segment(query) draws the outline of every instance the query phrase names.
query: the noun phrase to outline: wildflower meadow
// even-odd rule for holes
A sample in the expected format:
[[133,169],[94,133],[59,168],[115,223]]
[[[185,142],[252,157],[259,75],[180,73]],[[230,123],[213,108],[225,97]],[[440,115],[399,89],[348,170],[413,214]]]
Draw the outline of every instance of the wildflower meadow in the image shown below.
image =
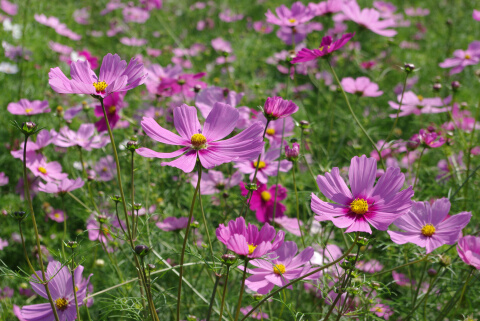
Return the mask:
[[480,320],[480,121],[480,2],[471,0],[389,0],[328,0],[320,2],[269,0],[179,0],[102,0],[94,1],[0,0],[0,141],[0,321],[137,320],[141,321],[348,320],[434,320]]

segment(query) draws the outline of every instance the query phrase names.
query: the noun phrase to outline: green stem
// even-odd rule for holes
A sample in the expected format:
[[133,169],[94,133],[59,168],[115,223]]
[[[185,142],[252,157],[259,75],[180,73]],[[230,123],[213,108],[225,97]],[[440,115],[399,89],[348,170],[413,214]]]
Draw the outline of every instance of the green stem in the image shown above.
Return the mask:
[[206,321],[209,321],[210,319],[213,306],[215,300],[215,296],[217,291],[218,284],[221,277],[221,275],[217,275],[216,273],[216,278],[213,289],[212,295],[209,306],[208,310],[207,315]]
[[283,117],[282,133],[280,145],[279,155],[277,167],[276,177],[275,188],[274,203],[272,217],[272,225],[274,225],[275,221],[277,202],[278,190],[278,186],[280,173],[280,169],[281,159],[283,148],[281,148],[283,145],[285,130],[286,119],[284,118]]
[[393,268],[379,272],[372,274],[371,277],[373,278],[383,274],[388,273],[401,268],[418,263],[423,261],[428,258],[429,255],[425,255],[423,258],[413,261],[409,262]]
[[215,258],[214,256],[212,242],[210,236],[206,219],[203,206],[202,199],[201,190],[199,185],[198,191],[198,195],[200,208],[201,210],[203,222],[205,229],[206,234],[212,259],[213,264],[215,267]]
[[385,169],[385,164],[380,152],[377,147],[375,143],[365,129],[358,119],[353,110],[351,106],[347,96],[340,81],[331,64],[329,60],[327,60],[328,64],[333,75],[339,87],[340,88],[346,102],[349,110],[352,116],[359,127],[363,133],[368,139],[378,154],[383,168]]
[[71,273],[73,290],[75,303],[77,315],[77,317],[79,321],[81,320],[80,315],[78,302],[76,293],[78,289],[76,288],[75,279],[75,264],[74,257],[75,257],[74,253],[74,249],[72,247],[72,262]]
[[62,208],[64,213],[63,230],[63,238],[61,246],[64,259],[66,259],[66,256],[64,247],[65,247],[64,243],[66,242],[67,226],[66,221],[67,223],[67,213],[64,201],[64,194],[61,195]]
[[[411,299],[413,299],[412,304],[413,307],[414,305],[415,307],[418,296],[425,274],[428,262],[429,261],[425,261],[421,276],[419,281],[417,287],[415,294],[415,296]],[[413,284],[412,285],[413,287]]]
[[83,154],[82,149],[79,145],[78,150],[79,148],[80,161],[82,166],[82,170],[84,178],[86,181],[86,183],[89,194],[90,199],[95,210],[99,215],[100,213],[100,211],[97,206],[95,201],[91,187],[91,183],[88,179],[88,177],[85,166],[83,158]]
[[201,164],[198,164],[198,176],[196,188],[192,200],[190,210],[188,223],[186,229],[181,255],[180,261],[179,280],[177,299],[177,306],[176,313],[177,321],[180,321],[180,317],[181,295],[182,288],[183,272],[183,268],[186,246],[190,229],[190,226],[192,219],[196,196],[200,188],[200,184],[202,173],[202,168]]
[[131,213],[132,217],[132,236],[134,240],[135,238],[137,233],[138,219],[138,212],[137,210],[137,215],[135,218],[135,213],[134,206],[135,202],[134,201],[134,157],[135,151],[132,150],[131,153],[131,199],[132,209]]
[[295,172],[295,168],[296,162],[292,163],[292,174],[294,187],[296,202],[296,208],[297,220],[301,237],[303,247],[306,248],[305,243],[300,219],[299,206],[299,201],[296,183]]
[[28,255],[25,244],[23,233],[21,225],[21,221],[19,221],[19,230],[21,238],[21,240],[24,252],[25,257],[30,268],[34,274],[37,278],[39,281],[40,279],[40,278],[37,273],[33,266],[32,265],[28,257]]
[[413,184],[413,189],[415,189],[418,179],[419,171],[421,163],[422,157],[426,148],[425,146],[422,150],[422,151],[419,158],[417,167],[415,177],[414,186]]
[[235,319],[233,320],[237,321],[239,317],[240,310],[243,296],[243,294],[245,287],[245,283],[247,271],[247,267],[249,259],[247,258],[246,258],[244,263],[244,267],[242,280],[241,289],[239,295],[235,317]]
[[221,303],[219,315],[219,321],[222,321],[222,318],[224,306],[225,296],[226,298],[227,287],[229,275],[229,266],[227,266],[226,271],[226,278],[225,278],[223,291]]
[[458,289],[447,304],[445,306],[442,310],[440,314],[437,318],[436,321],[444,320],[444,319],[455,305],[458,301],[456,298],[461,289],[461,292],[460,299],[462,299],[464,294],[465,294],[466,288],[473,275],[476,269],[472,269],[463,286]]

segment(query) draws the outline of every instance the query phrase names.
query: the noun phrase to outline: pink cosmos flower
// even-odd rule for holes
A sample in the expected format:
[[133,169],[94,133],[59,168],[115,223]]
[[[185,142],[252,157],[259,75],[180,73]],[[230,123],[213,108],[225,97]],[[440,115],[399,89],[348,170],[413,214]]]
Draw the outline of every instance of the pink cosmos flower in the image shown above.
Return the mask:
[[253,24],[253,29],[258,32],[260,33],[267,34],[271,33],[273,30],[273,29],[272,25],[269,24],[262,21],[255,21]]
[[[261,320],[265,319],[269,319],[269,315],[267,313],[258,311],[254,311],[249,317],[253,319]],[[245,315],[247,315],[253,307],[251,306],[248,306],[240,308],[240,312]]]
[[386,37],[392,37],[396,35],[397,31],[386,28],[392,27],[396,25],[395,20],[391,19],[380,20],[380,13],[376,10],[372,8],[365,8],[361,10],[359,6],[355,0],[351,0],[342,5],[342,9],[345,16],[356,23],[360,26],[370,30],[373,32]]
[[64,211],[52,208],[52,210],[47,213],[47,217],[54,221],[58,223],[62,223],[67,217]]
[[187,98],[191,98],[195,97],[195,93],[194,88],[198,88],[203,89],[207,87],[206,83],[199,80],[199,79],[204,77],[207,74],[203,72],[195,74],[182,74],[177,77],[173,79],[164,79],[157,88],[158,94],[165,96],[172,96],[176,94],[180,94]]
[[212,110],[206,119],[203,130],[198,120],[196,108],[184,105],[174,108],[174,124],[179,136],[163,128],[151,118],[144,117],[141,123],[145,133],[153,139],[164,144],[185,146],[179,150],[171,153],[159,153],[147,148],[139,148],[136,152],[140,155],[146,157],[167,158],[180,157],[170,162],[164,162],[160,165],[176,167],[188,173],[194,169],[198,157],[202,166],[209,169],[221,164],[236,160],[251,159],[259,154],[263,146],[262,133],[263,129],[260,123],[256,122],[239,134],[226,140],[221,140],[232,132],[239,117],[239,112],[229,105],[221,103],[215,103]]
[[138,7],[124,7],[122,14],[123,12],[124,21],[127,23],[132,22],[139,23],[143,24],[144,23],[148,20],[150,16],[149,12]]
[[430,12],[429,9],[418,8],[410,7],[408,8],[406,8],[405,11],[406,15],[411,16],[424,16],[429,15]]
[[132,38],[127,37],[124,37],[120,38],[120,43],[121,43],[127,46],[139,47],[144,46],[148,43],[148,40],[143,38],[139,38],[131,37]]
[[[313,248],[307,247],[297,255],[298,249],[294,241],[286,241],[279,248],[268,255],[268,259],[264,260],[253,260],[249,263],[257,267],[246,271],[252,275],[246,279],[245,284],[249,289],[255,291],[260,294],[267,294],[273,289],[275,285],[282,287],[292,280],[314,271],[309,262],[314,253]],[[318,278],[319,274],[317,273],[305,278],[305,280],[313,280]],[[289,288],[292,289],[291,285]]]
[[39,154],[30,162],[31,163],[27,162],[27,166],[34,175],[41,178],[47,182],[58,180],[62,180],[67,178],[68,174],[62,172],[62,167],[59,162],[54,162],[46,163],[46,159],[43,155]]
[[455,128],[468,132],[470,132],[475,128],[479,129],[480,125],[475,121],[475,118],[471,117],[471,112],[468,110],[461,110],[458,103],[454,103],[451,113],[453,120],[445,123],[441,127],[445,130],[454,132]]
[[339,12],[342,10],[342,5],[344,1],[342,0],[326,0],[328,1],[323,1],[317,4],[313,3],[309,3],[309,7],[313,10],[316,16],[320,16],[327,15]]
[[[404,92],[404,95],[402,105],[400,111],[398,115],[400,117],[406,116],[412,114],[418,115],[423,114],[430,114],[446,112],[448,109],[445,107],[439,108],[439,106],[444,106],[442,99],[438,97],[434,98],[425,98],[421,95],[417,95],[411,91]],[[399,104],[389,100],[389,104],[391,108],[398,110],[400,106]],[[395,113],[389,115],[392,118],[396,118],[397,114]],[[397,97],[398,102],[402,101],[401,100],[401,93]]]
[[120,223],[125,230],[125,223],[122,221],[119,222],[117,218],[113,215],[109,214],[102,214],[98,215],[92,214],[87,220],[86,224],[86,228],[88,232],[89,240],[92,241],[99,241],[106,244],[114,240],[112,233],[115,234],[121,230]]
[[184,229],[187,227],[189,221],[188,217],[182,217],[178,218],[174,217],[167,217],[161,222],[157,222],[156,225],[159,228],[164,231],[175,231],[179,230]]
[[116,164],[113,158],[113,156],[109,155],[105,156],[107,157],[102,158],[98,161],[94,167],[94,168],[96,175],[96,179],[100,181],[109,181],[113,179],[114,177],[114,173],[116,170]]
[[17,102],[13,102],[8,104],[7,109],[11,114],[18,115],[29,115],[27,116],[43,113],[47,113],[51,111],[49,104],[47,100],[42,101],[38,100],[30,101],[26,99],[21,99]]
[[377,97],[383,94],[383,91],[379,91],[379,86],[375,83],[371,82],[368,77],[361,77],[354,79],[350,77],[342,78],[341,84],[344,90],[349,93],[357,95],[360,97]]
[[66,77],[59,67],[52,68],[49,73],[49,83],[53,90],[59,93],[66,93],[87,94],[103,98],[114,92],[123,92],[134,88],[144,83],[147,74],[145,74],[143,64],[138,63],[138,59],[131,59],[130,63],[127,65],[126,61],[122,60],[117,54],[113,55],[109,53],[104,58],[101,65],[99,77],[97,77],[94,71],[90,69],[90,64],[86,61],[71,62],[71,81]]
[[150,11],[154,9],[161,9],[162,7],[162,0],[140,0],[139,2],[141,3],[145,10]]
[[89,24],[90,13],[88,8],[85,7],[85,8],[78,9],[74,11],[73,16],[74,19],[77,23],[85,25]]
[[461,259],[467,264],[472,266],[477,269],[480,269],[480,237],[477,237],[470,235],[463,237],[458,240],[457,249],[458,254]]
[[296,142],[292,143],[291,149],[288,144],[285,144],[285,158],[290,161],[292,162],[298,160],[298,159],[300,152],[300,145],[297,143]]
[[290,100],[285,100],[282,98],[277,96],[275,97],[268,97],[264,105],[263,110],[265,117],[270,120],[276,120],[281,118],[285,118],[289,116],[298,111],[299,107],[294,103]]
[[284,232],[280,230],[277,234],[273,227],[267,223],[265,223],[259,232],[258,227],[249,223],[247,227],[243,217],[239,217],[235,221],[231,220],[226,228],[225,224],[220,224],[216,231],[216,235],[219,241],[226,245],[228,250],[232,251],[238,255],[245,256],[251,259],[259,258],[270,252],[277,250],[284,243]]
[[415,285],[415,281],[410,280],[405,274],[399,273],[395,271],[392,271],[392,277],[394,281],[394,282],[400,286],[411,286],[412,284]]
[[[104,99],[105,110],[107,114],[107,118],[109,122],[111,128],[114,129],[119,123],[120,118],[119,111],[128,105],[125,101],[124,103],[125,92],[115,92]],[[95,123],[95,127],[98,132],[105,132],[108,130],[106,121],[105,120],[101,104],[95,106],[94,114],[96,117],[100,117],[102,118]]]
[[216,38],[211,41],[211,44],[214,49],[214,50],[227,53],[232,53],[233,51],[231,45],[232,44],[228,41],[227,41],[220,37]]
[[0,250],[2,250],[9,245],[8,241],[6,240],[2,240],[0,237]]
[[433,204],[426,202],[414,202],[409,212],[403,216],[394,221],[393,225],[406,232],[388,231],[392,241],[398,244],[413,243],[421,247],[425,247],[427,254],[439,247],[445,244],[454,245],[459,238],[461,230],[469,223],[471,216],[471,212],[462,212],[453,216],[448,216],[451,204],[447,198],[436,199]]
[[49,41],[49,47],[55,52],[65,55],[69,55],[73,50],[74,49],[70,47],[62,44],[51,41]]
[[307,22],[314,18],[315,14],[313,10],[308,6],[303,5],[299,0],[292,5],[291,9],[288,9],[284,4],[274,10],[276,11],[276,17],[269,9],[265,15],[267,17],[266,22],[284,27],[294,27]]
[[462,150],[458,154],[454,154],[450,155],[447,159],[442,159],[437,163],[437,167],[439,171],[439,175],[436,176],[436,180],[441,181],[448,181],[454,174],[457,170],[461,170],[461,171],[465,170],[465,165],[463,162],[463,157],[464,155]]
[[280,157],[281,153],[280,149],[271,149],[267,152],[262,152],[259,163],[257,164],[258,156],[254,159],[246,161],[238,162],[233,166],[239,170],[239,171],[245,174],[250,174],[249,178],[252,182],[254,177],[257,166],[258,164],[258,168],[256,177],[259,182],[266,185],[269,176],[276,176],[278,172],[277,170],[279,161],[280,163],[279,171],[284,172],[288,172],[292,167],[292,163],[287,160],[276,160]]
[[354,35],[354,33],[343,34],[340,39],[334,42],[330,36],[323,37],[320,45],[318,49],[313,49],[313,50],[305,48],[299,51],[297,55],[292,59],[291,63],[307,62],[319,58],[328,56],[335,51],[343,47]]
[[372,233],[370,225],[379,230],[386,230],[393,221],[407,212],[411,206],[411,199],[414,193],[411,186],[407,189],[400,191],[406,178],[399,168],[389,167],[374,187],[377,169],[376,159],[364,156],[352,158],[349,173],[350,191],[342,178],[338,167],[333,168],[331,172],[317,177],[317,182],[321,192],[329,199],[337,203],[322,202],[316,195],[312,193],[311,209],[318,215],[314,218],[319,221],[331,220],[337,228],[347,228],[346,233],[358,231]]
[[45,192],[46,193],[63,194],[77,189],[83,187],[83,186],[85,182],[80,178],[78,178],[74,180],[66,179],[59,181],[48,182],[45,184],[42,182],[39,183],[39,191]]
[[387,305],[379,303],[377,303],[372,307],[371,306],[370,311],[377,315],[378,317],[382,317],[386,320],[389,320],[390,316],[394,315],[394,311]]
[[452,68],[450,71],[450,75],[456,74],[461,72],[466,66],[479,64],[480,60],[480,41],[474,41],[469,44],[468,48],[466,51],[458,49],[454,51],[453,56],[455,57],[446,59],[446,60],[438,65],[442,68]]
[[356,267],[359,270],[368,273],[375,273],[381,271],[384,267],[378,260],[372,259],[373,260],[365,261],[361,260],[357,262]]
[[147,67],[148,77],[145,82],[147,89],[150,93],[155,94],[159,93],[158,88],[161,82],[165,79],[170,79],[177,78],[181,75],[183,71],[181,66],[175,65],[170,65],[163,67],[158,64],[153,64]]
[[0,8],[6,13],[12,16],[16,15],[18,12],[18,5],[17,5],[6,0],[1,0],[0,3]]
[[[306,38],[308,34],[312,33],[314,31],[319,31],[323,30],[323,24],[316,22],[310,22],[310,23],[298,25],[294,29],[290,27],[282,27],[278,30],[276,34],[278,38],[282,40],[286,45],[292,45],[292,38],[295,44],[300,44]],[[289,55],[290,57],[290,52]]]
[[244,15],[242,14],[235,14],[230,10],[232,9],[227,9],[224,11],[219,13],[219,18],[221,21],[228,22],[234,22],[240,20],[244,18]]
[[[277,185],[273,185],[268,189],[266,184],[257,184],[258,186],[257,190],[253,191],[250,202],[250,210],[255,211],[256,217],[258,221],[264,223],[272,221],[273,217],[273,211],[275,206],[275,218],[279,217],[283,217],[286,210],[285,204],[279,203],[287,197],[287,190],[282,186],[278,184],[278,190]],[[245,187],[243,181],[240,185],[241,193],[244,197],[248,195],[248,191]],[[276,188],[277,190],[277,196],[275,202],[275,194]]]
[[434,131],[432,132],[428,130],[422,129],[420,129],[419,133],[414,135],[410,138],[409,143],[412,146],[422,146],[426,148],[437,148],[442,146],[446,141],[444,137],[441,134]]
[[95,134],[95,129],[94,124],[81,124],[77,132],[74,131],[66,127],[61,128],[53,143],[58,146],[63,147],[67,147],[78,146],[88,151],[101,148],[107,145],[110,141],[109,137],[108,137],[106,132],[99,134]]
[[[74,295],[74,286],[72,283],[72,276],[68,267],[57,261],[50,261],[47,266],[46,277],[49,282],[51,296],[54,302],[57,313],[60,320],[75,320],[77,316]],[[50,303],[38,304],[23,306],[21,310],[22,317],[26,320],[54,320],[54,315]],[[90,274],[86,280],[82,275],[84,267],[79,264],[74,273],[76,292],[77,299],[79,307],[83,305],[90,278],[93,274]],[[48,299],[44,286],[36,276],[32,274],[30,284],[35,292],[43,298]],[[36,271],[37,275],[41,275],[41,271]]]
[[[270,145],[273,147],[277,146],[281,146],[282,141],[283,121],[281,118],[280,120],[270,121],[267,128],[265,133],[265,137],[269,140]],[[284,139],[293,135],[295,124],[291,117],[287,117],[285,120],[285,131],[283,137]],[[263,114],[259,114],[256,119],[262,123],[264,128],[267,123],[267,120]]]
[[229,89],[212,86],[207,88],[200,91],[197,96],[195,102],[196,107],[199,109],[203,117],[207,118],[215,103],[219,102],[224,103],[233,107],[237,107],[244,95],[244,93],[238,93]]
[[297,218],[290,218],[286,216],[281,216],[283,217],[275,217],[275,226],[277,226],[283,229],[288,232],[300,237],[302,234],[300,230],[300,226],[304,226],[302,221],[298,222]]
[[83,50],[78,52],[74,51],[71,52],[69,57],[65,59],[63,59],[61,55],[60,58],[61,61],[66,61],[69,65],[74,61],[80,60],[89,62],[92,69],[97,69],[98,67],[98,57],[94,56],[87,50]]
[[472,16],[474,20],[480,21],[480,10],[475,10],[474,8]]
[[[220,193],[226,190],[239,185],[243,178],[243,174],[238,171],[236,172],[230,177],[225,178],[223,172],[213,170],[209,170],[207,173],[203,173],[200,183],[200,191],[202,195],[210,195]],[[198,179],[198,174],[194,173],[191,178],[190,183],[196,187],[196,183]]]
[[[29,137],[27,144],[27,163],[34,160],[34,157],[30,157],[29,155],[35,155],[34,151],[35,152],[49,145],[54,141],[57,134],[53,129],[49,131],[44,129],[37,134],[36,140],[34,143]],[[24,145],[21,143],[20,149],[15,151],[11,151],[11,155],[16,158],[23,160],[23,149]]]
[[10,177],[6,176],[4,172],[0,172],[0,186],[4,186],[8,184],[9,180],[9,178]]

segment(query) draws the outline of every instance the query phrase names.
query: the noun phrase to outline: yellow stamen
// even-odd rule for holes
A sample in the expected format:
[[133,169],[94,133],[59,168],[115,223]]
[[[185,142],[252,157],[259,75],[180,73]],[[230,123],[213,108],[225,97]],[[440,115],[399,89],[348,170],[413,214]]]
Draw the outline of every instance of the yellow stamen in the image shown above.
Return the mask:
[[261,162],[254,161],[253,164],[255,168],[256,168],[258,164],[258,169],[262,169],[266,167],[266,163],[263,161],[259,161]]
[[269,128],[266,130],[266,134],[272,136],[275,134],[275,129],[271,128]]
[[271,193],[267,191],[263,191],[262,193],[261,191],[261,197],[263,201],[268,202],[271,198],[272,197]]
[[275,274],[280,275],[284,274],[286,271],[285,266],[282,264],[276,264],[273,266],[273,270]]
[[375,311],[378,312],[383,312],[383,309],[380,307],[376,307]]
[[421,102],[423,101],[424,97],[421,95],[417,95],[418,100]]
[[56,213],[55,212],[54,217],[58,219],[59,218],[61,217],[60,213]]
[[26,113],[30,113],[34,110],[30,108],[29,108],[25,110]]
[[58,310],[63,311],[68,307],[68,301],[64,298],[60,298],[55,301],[55,304]]
[[100,81],[102,82],[93,82],[93,86],[94,86],[97,93],[101,93],[106,91],[105,90],[108,86],[108,84],[104,81]]
[[356,214],[362,215],[366,213],[368,210],[368,204],[366,200],[362,198],[356,198],[350,205],[350,210]]
[[288,20],[290,23],[295,23],[296,21],[297,20],[292,18]]
[[251,255],[257,247],[256,245],[248,244],[249,253],[247,254]]
[[78,288],[79,287],[75,286],[75,292],[78,292]]
[[42,173],[42,174],[46,174],[47,172],[47,170],[43,167],[38,167],[38,171]]
[[204,149],[207,141],[206,137],[202,134],[198,133],[199,134],[194,134],[191,138],[191,143],[193,148],[197,150],[202,149]]
[[116,106],[110,106],[108,110],[108,111],[110,114],[114,114],[116,111]]
[[[320,47],[319,48],[320,51],[324,51],[325,46],[322,46]],[[329,50],[331,46],[329,46],[331,45],[327,46],[326,50]]]
[[465,57],[465,59],[471,59],[471,56],[468,54],[466,54]]
[[436,230],[434,226],[431,224],[427,224],[422,227],[421,232],[424,236],[430,237],[434,234]]

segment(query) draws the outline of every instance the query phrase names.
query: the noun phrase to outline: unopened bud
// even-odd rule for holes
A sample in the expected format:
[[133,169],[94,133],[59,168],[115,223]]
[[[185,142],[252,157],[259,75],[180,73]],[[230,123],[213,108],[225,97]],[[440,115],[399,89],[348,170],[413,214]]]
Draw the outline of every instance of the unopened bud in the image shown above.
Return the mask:
[[445,267],[446,267],[450,265],[451,265],[451,257],[447,255],[441,255],[440,258],[440,264]]
[[187,321],[197,321],[197,317],[193,315],[188,315],[187,317]]
[[177,82],[178,84],[182,86],[183,85],[186,83],[186,80],[182,79],[179,79]]
[[247,190],[252,191],[256,191],[258,187],[256,183],[249,183],[251,184],[246,184],[245,187]]
[[132,152],[133,152],[140,147],[138,142],[132,140],[127,142],[126,149],[131,151]]
[[228,88],[224,88],[223,91],[223,95],[225,99],[228,95],[230,91]]
[[441,83],[437,83],[433,84],[433,90],[436,92],[440,91],[442,88],[442,87]]
[[78,245],[79,244],[75,241],[70,241],[66,243],[65,242],[66,247],[73,249],[75,249]]
[[134,203],[133,205],[133,209],[136,210],[140,210],[142,206],[142,204],[140,203]]
[[147,267],[150,271],[154,271],[156,268],[157,267],[153,264],[147,264]]
[[111,196],[111,199],[116,203],[120,202],[121,200],[122,202],[122,197],[119,195],[113,195],[115,196]]
[[97,217],[97,221],[103,224],[107,222],[108,220],[107,216],[102,214],[99,214]]
[[15,211],[14,213],[13,211],[12,217],[17,220],[20,221],[22,221],[26,216],[26,212],[22,211]]
[[461,85],[459,81],[454,81],[451,83],[451,87],[453,91],[457,91],[460,87]]
[[57,106],[56,111],[57,116],[61,116],[59,117],[63,116],[64,112],[64,110],[62,106]]
[[138,256],[143,257],[147,255],[150,251],[150,248],[148,246],[144,245],[137,245],[136,247],[135,245],[134,251]]
[[414,71],[415,69],[415,65],[410,63],[406,63],[405,62],[404,67],[405,72],[410,73]]
[[220,258],[222,259],[222,263],[228,266],[234,265],[237,260],[237,257],[235,255],[231,254],[225,254]]
[[197,84],[198,85],[193,86],[195,87],[193,88],[195,93],[199,93],[201,91],[202,87],[201,86]]
[[197,228],[199,227],[199,223],[198,221],[194,221],[190,223],[190,227],[193,228]]
[[436,276],[438,272],[436,272],[438,271],[432,268],[431,268],[427,270],[427,274],[431,277],[432,277]]
[[302,129],[306,129],[310,127],[310,123],[308,121],[304,120],[303,120],[301,121],[300,122],[300,126]]
[[103,267],[105,265],[105,261],[102,259],[99,259],[95,260],[95,265],[99,267]]

